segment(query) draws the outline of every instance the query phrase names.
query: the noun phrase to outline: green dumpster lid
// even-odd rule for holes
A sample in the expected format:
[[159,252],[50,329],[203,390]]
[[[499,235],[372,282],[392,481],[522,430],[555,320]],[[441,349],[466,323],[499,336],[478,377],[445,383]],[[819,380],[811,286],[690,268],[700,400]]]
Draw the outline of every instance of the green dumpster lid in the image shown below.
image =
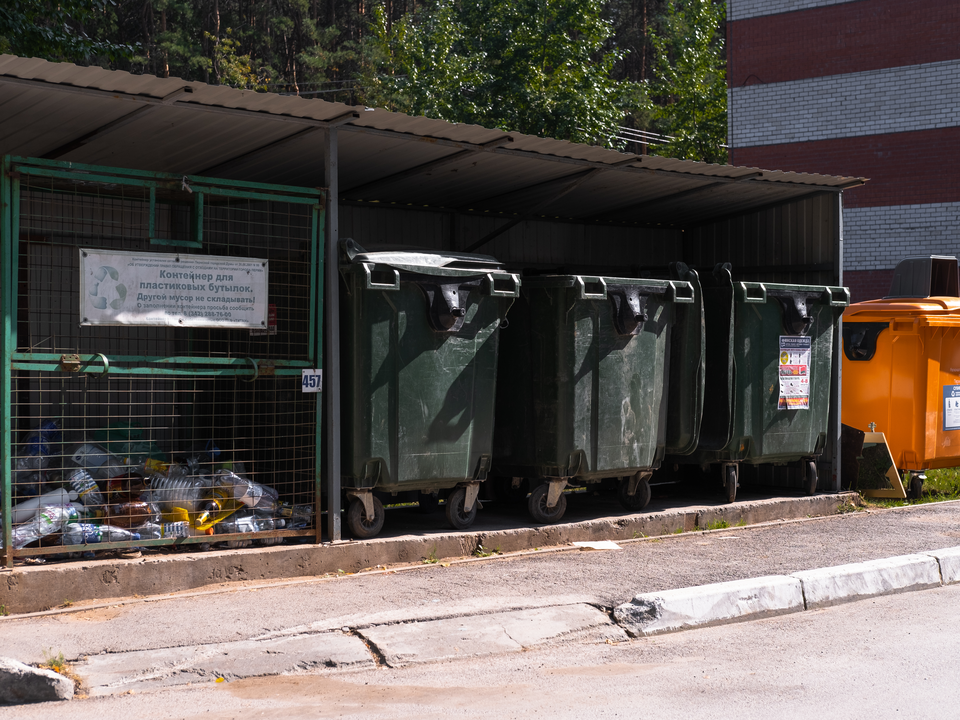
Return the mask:
[[502,265],[496,258],[486,255],[460,253],[456,252],[423,250],[400,250],[394,249],[370,252],[351,239],[343,239],[341,245],[346,262],[352,264],[371,263],[379,265],[387,265],[397,269],[413,272],[428,273],[432,270],[454,271],[458,270],[484,273],[502,270]]
[[[606,286],[632,285],[665,288],[670,287],[671,281],[658,279],[614,277],[609,276],[573,275],[540,275],[536,276],[524,276],[523,283],[525,287],[573,287],[580,279],[587,284],[603,282]],[[673,284],[686,284],[674,282]]]

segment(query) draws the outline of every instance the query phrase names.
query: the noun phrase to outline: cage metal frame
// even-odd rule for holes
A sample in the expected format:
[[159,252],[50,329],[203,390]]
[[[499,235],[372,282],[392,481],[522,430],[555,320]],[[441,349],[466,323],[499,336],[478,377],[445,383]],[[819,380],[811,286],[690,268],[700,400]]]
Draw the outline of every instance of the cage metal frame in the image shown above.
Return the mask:
[[[320,325],[323,315],[324,243],[327,191],[323,188],[308,188],[98,166],[50,160],[6,156],[0,159],[0,321],[2,328],[0,383],[0,473],[2,477],[1,518],[10,518],[12,505],[13,417],[13,371],[78,372],[96,376],[229,377],[255,381],[264,366],[275,376],[300,376],[305,369],[322,369],[323,352]],[[130,355],[117,355],[109,358],[99,353],[74,354],[68,371],[63,353],[19,352],[17,333],[22,176],[110,183],[138,187],[149,192],[149,217],[148,238],[151,245],[203,247],[203,210],[207,201],[214,197],[281,202],[311,206],[309,313],[307,359],[211,357]],[[189,186],[194,202],[194,219],[189,240],[156,238],[155,218],[156,190]],[[282,536],[313,536],[318,545],[321,541],[321,485],[322,389],[316,398],[313,469],[315,523],[313,529],[231,534],[221,538],[237,540]],[[12,568],[15,558],[63,552],[62,547],[12,549],[12,522],[3,522],[2,566]],[[208,542],[209,536],[98,543],[94,549],[103,550]]]

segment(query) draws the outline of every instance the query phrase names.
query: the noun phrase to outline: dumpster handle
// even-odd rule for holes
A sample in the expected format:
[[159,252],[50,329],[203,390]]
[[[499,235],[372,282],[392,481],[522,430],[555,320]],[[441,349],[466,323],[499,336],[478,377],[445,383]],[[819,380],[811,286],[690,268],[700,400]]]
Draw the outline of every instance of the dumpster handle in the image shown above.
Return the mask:
[[[599,300],[607,299],[607,286],[604,278],[597,276],[576,276],[576,283],[579,290],[579,299],[582,300],[592,299]],[[594,285],[599,285],[601,289],[600,292],[593,293],[587,291],[587,283]]]
[[362,263],[365,275],[365,289],[393,290],[398,291],[400,288],[400,276],[399,271],[395,268],[387,267],[386,271],[392,273],[393,278],[392,282],[383,283],[377,282],[373,279],[373,273],[376,266],[372,263]]
[[[487,273],[483,285],[483,292],[493,297],[504,297],[515,298],[519,297],[520,280],[519,275],[510,273]],[[506,281],[512,284],[509,289],[501,289]]]
[[693,286],[689,281],[669,281],[669,290],[667,295],[667,299],[676,303],[695,303],[695,294]]
[[850,305],[850,293],[848,288],[844,287],[836,287],[826,286],[826,292],[829,305],[833,307],[846,307]]
[[758,282],[741,282],[739,283],[743,298],[743,302],[748,303],[766,303],[767,299],[767,290],[765,284]]

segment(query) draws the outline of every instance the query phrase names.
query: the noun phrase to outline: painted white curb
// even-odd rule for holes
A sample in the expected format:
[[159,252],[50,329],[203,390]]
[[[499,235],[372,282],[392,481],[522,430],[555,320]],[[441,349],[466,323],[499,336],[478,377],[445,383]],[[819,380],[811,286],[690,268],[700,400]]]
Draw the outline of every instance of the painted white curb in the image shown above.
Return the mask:
[[936,558],[940,566],[941,579],[944,585],[956,583],[960,582],[960,547],[954,547],[922,553]]
[[784,576],[766,576],[755,578],[637,595],[631,601],[614,608],[614,618],[630,635],[636,637],[677,631],[695,627],[725,623],[741,619],[773,616],[804,610],[801,584],[797,579]]
[[938,560],[930,555],[915,554],[794,573],[790,577],[800,580],[807,609],[829,606],[868,597],[938,587],[942,584]]

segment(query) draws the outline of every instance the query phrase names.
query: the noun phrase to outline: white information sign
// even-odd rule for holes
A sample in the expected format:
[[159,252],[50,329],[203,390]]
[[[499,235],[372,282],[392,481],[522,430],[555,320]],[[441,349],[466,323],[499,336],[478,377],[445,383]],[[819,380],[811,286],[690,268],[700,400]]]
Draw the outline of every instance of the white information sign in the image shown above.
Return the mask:
[[239,328],[268,328],[268,260],[157,253],[130,253],[80,249],[80,311],[81,325],[119,325]]
[[810,337],[796,336],[780,336],[779,375],[779,396],[778,409],[796,410],[801,409],[809,409],[810,377],[810,369],[812,342]]
[[944,408],[943,417],[943,431],[960,430],[960,386],[956,385],[947,385],[943,387]]

